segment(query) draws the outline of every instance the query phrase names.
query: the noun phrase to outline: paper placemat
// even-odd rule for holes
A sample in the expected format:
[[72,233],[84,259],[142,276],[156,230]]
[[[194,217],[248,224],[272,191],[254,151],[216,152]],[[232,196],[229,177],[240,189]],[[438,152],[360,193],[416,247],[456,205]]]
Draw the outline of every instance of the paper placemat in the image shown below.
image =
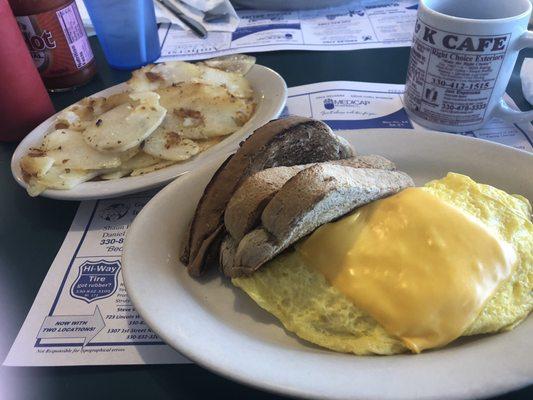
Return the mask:
[[161,57],[158,61],[179,60],[192,60],[245,52],[259,52],[285,50],[307,50],[334,51],[407,46],[411,45],[418,6],[418,0],[356,0],[343,6],[309,11],[285,11],[237,10],[239,23],[235,32],[209,32],[207,39],[200,39],[189,30],[185,30],[176,25],[162,24],[159,31],[161,46]]

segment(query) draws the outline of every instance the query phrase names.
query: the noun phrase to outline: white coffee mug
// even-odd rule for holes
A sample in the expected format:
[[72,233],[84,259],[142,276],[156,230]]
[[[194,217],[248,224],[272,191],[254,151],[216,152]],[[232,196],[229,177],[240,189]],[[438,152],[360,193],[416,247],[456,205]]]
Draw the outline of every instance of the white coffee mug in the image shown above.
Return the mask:
[[533,121],[533,111],[521,112],[513,110],[504,102],[503,97],[520,49],[533,46],[533,32],[526,31],[533,6],[529,0],[420,0],[409,64],[404,99],[406,109],[411,119],[427,128],[451,132],[463,132],[479,129],[493,117],[500,117],[511,122]]

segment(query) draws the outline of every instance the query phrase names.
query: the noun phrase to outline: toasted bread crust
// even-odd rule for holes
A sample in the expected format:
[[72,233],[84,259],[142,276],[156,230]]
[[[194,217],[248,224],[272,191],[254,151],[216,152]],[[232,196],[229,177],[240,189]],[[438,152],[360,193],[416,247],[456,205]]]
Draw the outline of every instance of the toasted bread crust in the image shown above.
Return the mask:
[[248,139],[243,142],[237,152],[224,163],[215,174],[207,186],[197,208],[191,224],[188,241],[181,256],[181,260],[186,264],[191,275],[198,276],[203,272],[204,262],[207,252],[218,252],[218,248],[210,248],[209,244],[216,239],[214,233],[223,225],[223,214],[227,204],[233,194],[245,178],[258,171],[275,166],[288,166],[346,158],[353,155],[353,151],[347,142],[333,134],[330,128],[322,122],[302,117],[289,117],[270,122],[257,130]]
[[[303,169],[308,168],[316,164],[306,164],[297,166],[285,167],[277,167],[265,169],[254,174],[245,179],[241,185],[235,192],[228,203],[224,216],[224,223],[227,230],[234,240],[238,242],[249,232],[254,228],[259,225],[262,212],[269,202],[287,181]],[[383,157],[375,155],[363,155],[340,160],[328,161],[326,163],[349,166],[355,168],[365,168],[394,170],[395,166],[392,162]]]
[[276,255],[323,224],[335,220],[358,207],[378,199],[386,197],[414,184],[411,178],[403,172],[375,169],[355,168],[327,163],[322,163],[302,170],[287,182],[268,204],[262,213],[262,225],[244,236],[237,246],[233,268],[226,267],[224,271],[231,277],[250,274]]
[[263,210],[271,199],[284,184],[288,180],[301,170],[307,167],[307,165],[299,165],[301,166],[281,167],[275,167],[266,169],[258,172],[247,178],[232,196],[226,208],[224,216],[224,223],[228,231],[234,240],[240,241],[244,235],[254,228],[260,221],[261,215]]

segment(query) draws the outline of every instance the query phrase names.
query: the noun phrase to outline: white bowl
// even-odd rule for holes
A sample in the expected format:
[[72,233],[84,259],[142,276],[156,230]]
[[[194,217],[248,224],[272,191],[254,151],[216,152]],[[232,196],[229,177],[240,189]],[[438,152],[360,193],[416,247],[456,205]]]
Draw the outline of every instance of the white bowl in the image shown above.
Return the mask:
[[[240,142],[265,123],[279,116],[285,105],[287,97],[287,87],[285,82],[279,74],[269,68],[255,64],[246,76],[254,91],[257,105],[254,115],[243,127],[214,146],[187,161],[176,164],[166,168],[143,175],[134,177],[126,177],[115,180],[105,181],[91,181],[83,183],[69,190],[55,190],[49,189],[43,192],[41,196],[55,199],[70,200],[83,200],[109,198],[147,190],[164,185],[178,176],[188,172],[193,171],[220,154],[226,155],[235,150]],[[15,150],[11,162],[11,168],[13,176],[22,187],[26,189],[27,185],[23,178],[19,160],[28,152],[29,148],[39,146],[45,134],[53,130],[57,114],[49,118],[28,134]],[[124,91],[127,85],[123,83],[97,93],[92,97],[106,96]]]

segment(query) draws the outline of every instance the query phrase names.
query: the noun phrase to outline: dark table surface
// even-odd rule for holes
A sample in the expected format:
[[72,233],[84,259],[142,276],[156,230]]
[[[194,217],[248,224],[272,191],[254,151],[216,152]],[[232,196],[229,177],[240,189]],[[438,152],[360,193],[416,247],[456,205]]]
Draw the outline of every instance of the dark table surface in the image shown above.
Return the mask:
[[[33,302],[39,288],[69,228],[79,203],[58,201],[41,198],[30,198],[12,179],[9,164],[11,155],[17,145],[0,143],[0,360],[4,360]],[[284,397],[256,390],[230,381],[195,365],[141,365],[137,366],[75,367],[0,367],[0,399],[58,399],[133,398],[168,398],[187,399],[226,398],[280,399]],[[405,80],[409,48],[396,48],[335,52],[288,51],[256,54],[259,63],[275,70],[283,76],[289,87],[323,81],[342,80],[403,84]],[[59,110],[84,97],[121,82],[129,78],[129,72],[113,70],[107,64],[94,36],[91,41],[96,57],[99,72],[92,82],[76,91],[51,95],[55,106]],[[533,50],[522,52],[507,91],[522,109],[531,109],[520,92],[519,69],[524,57],[533,57]],[[533,386],[502,396],[497,399],[533,399]]]

